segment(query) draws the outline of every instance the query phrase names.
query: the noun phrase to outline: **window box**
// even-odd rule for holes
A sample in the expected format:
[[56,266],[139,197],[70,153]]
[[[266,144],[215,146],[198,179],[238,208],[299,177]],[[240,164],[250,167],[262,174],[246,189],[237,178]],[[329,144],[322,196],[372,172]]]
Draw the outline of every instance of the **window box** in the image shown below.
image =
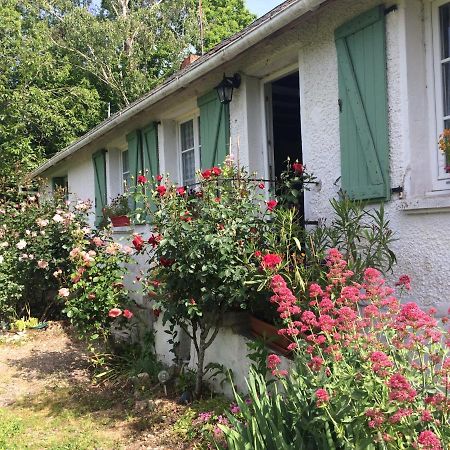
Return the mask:
[[110,219],[113,227],[128,227],[130,224],[130,219],[128,216],[122,215],[120,216],[110,216]]
[[273,325],[263,321],[251,315],[250,316],[250,326],[252,334],[257,338],[261,338],[265,341],[267,346],[275,350],[284,356],[288,356],[292,353],[287,347],[294,342],[284,336],[278,335],[278,328]]

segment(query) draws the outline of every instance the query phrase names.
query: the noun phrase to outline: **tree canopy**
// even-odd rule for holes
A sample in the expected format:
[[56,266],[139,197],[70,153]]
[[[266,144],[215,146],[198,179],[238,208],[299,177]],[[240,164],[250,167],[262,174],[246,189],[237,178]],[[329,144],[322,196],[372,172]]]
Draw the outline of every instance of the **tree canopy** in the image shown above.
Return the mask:
[[242,0],[104,0],[100,3],[86,0],[0,0],[0,154],[0,176],[11,181],[49,157],[107,117],[108,111],[115,112],[150,90],[178,69],[183,58],[189,54],[206,52],[222,40],[246,26],[255,18],[246,8]]

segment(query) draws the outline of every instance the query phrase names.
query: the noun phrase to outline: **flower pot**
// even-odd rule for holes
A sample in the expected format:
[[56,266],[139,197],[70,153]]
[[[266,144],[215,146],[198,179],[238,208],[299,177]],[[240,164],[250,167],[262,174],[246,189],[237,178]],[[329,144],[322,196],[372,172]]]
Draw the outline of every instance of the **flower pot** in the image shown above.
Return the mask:
[[126,227],[130,225],[130,220],[128,216],[113,216],[115,217],[110,217],[113,227]]
[[281,354],[285,356],[289,356],[292,352],[287,348],[293,341],[284,336],[278,334],[278,328],[273,325],[263,321],[251,315],[250,318],[250,325],[252,333],[255,337],[261,338],[267,340],[266,345],[271,348],[275,350]]

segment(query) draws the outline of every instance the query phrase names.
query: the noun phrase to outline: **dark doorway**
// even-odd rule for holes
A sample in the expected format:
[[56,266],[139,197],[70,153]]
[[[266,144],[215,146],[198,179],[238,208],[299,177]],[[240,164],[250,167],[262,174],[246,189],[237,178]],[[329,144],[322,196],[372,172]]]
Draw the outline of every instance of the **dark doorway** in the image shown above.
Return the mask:
[[[279,180],[282,172],[286,170],[286,162],[289,157],[291,162],[297,161],[303,164],[302,149],[300,105],[299,72],[297,72],[274,81],[266,85],[267,115],[269,162],[269,172],[270,178]],[[300,199],[299,212],[302,219],[304,215],[304,202],[303,197]]]
[[298,72],[277,80],[271,83],[272,101],[271,99],[272,109],[273,159],[273,175],[278,179],[282,171],[286,170],[286,161],[289,157],[291,161],[297,160],[302,163],[302,147],[301,132],[300,109],[299,76]]

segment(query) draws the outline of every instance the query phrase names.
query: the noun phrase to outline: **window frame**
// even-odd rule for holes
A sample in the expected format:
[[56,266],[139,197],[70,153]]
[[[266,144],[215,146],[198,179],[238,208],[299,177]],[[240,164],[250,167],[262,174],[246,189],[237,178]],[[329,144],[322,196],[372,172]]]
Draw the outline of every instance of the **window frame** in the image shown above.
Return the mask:
[[433,132],[432,161],[432,187],[433,191],[446,191],[450,190],[450,174],[445,172],[444,168],[445,164],[445,157],[438,148],[438,140],[444,128],[444,120],[450,121],[450,116],[444,116],[444,92],[442,67],[445,62],[450,62],[450,58],[441,59],[442,39],[440,16],[440,7],[447,4],[450,4],[450,0],[435,0],[429,3],[431,8],[430,14],[431,46],[433,81],[434,85],[432,90],[433,94],[433,101],[434,115],[432,128]]
[[[124,160],[124,156],[125,152],[128,152],[128,148],[126,148],[120,151],[120,170],[121,188],[121,192],[122,194],[126,193],[125,182],[125,174],[128,173],[131,186],[131,175],[129,163],[129,152],[127,156],[128,158],[128,172],[124,172],[124,163],[123,165]],[[129,190],[130,186],[127,186]]]
[[[194,150],[195,173],[196,172],[201,169],[201,147],[200,124],[200,113],[194,113],[177,120],[177,146],[178,150],[177,155],[179,170],[179,181],[180,185],[186,186],[186,184],[183,175],[183,163],[182,156],[184,152]],[[181,126],[192,121],[193,126],[193,130],[194,146],[193,148],[183,150],[181,140],[182,136],[181,131]],[[194,184],[196,183],[196,179],[194,177]]]

